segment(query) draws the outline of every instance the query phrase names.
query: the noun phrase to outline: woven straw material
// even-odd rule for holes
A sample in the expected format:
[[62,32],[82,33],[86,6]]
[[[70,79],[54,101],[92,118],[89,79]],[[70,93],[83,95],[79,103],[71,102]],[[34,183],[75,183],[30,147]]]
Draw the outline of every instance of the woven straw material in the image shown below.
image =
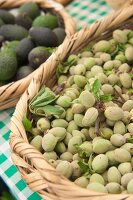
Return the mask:
[[68,4],[68,2],[69,4],[71,0],[55,0],[58,2],[64,5]]
[[131,0],[107,0],[105,1],[109,4],[108,5],[115,9],[117,9],[121,8],[125,5],[129,5]]
[[55,71],[59,60],[63,61],[65,59],[71,54],[77,52],[77,53],[90,42],[95,40],[99,40],[102,38],[109,38],[112,31],[117,28],[133,28],[133,4],[129,8],[125,8],[121,10],[114,12],[100,21],[98,21],[86,28],[77,33],[63,43],[46,63],[45,69],[42,64],[35,76],[32,80],[28,88],[22,96],[17,104],[15,112],[11,120],[11,129],[12,133],[10,139],[10,143],[12,150],[12,159],[15,164],[18,168],[23,178],[31,189],[37,192],[41,195],[43,199],[50,200],[113,200],[133,200],[133,195],[127,194],[112,195],[103,193],[96,192],[81,188],[77,186],[72,182],[67,179],[60,174],[51,166],[48,163],[44,158],[42,154],[29,144],[26,133],[23,126],[22,122],[22,118],[26,113],[28,116],[28,105],[31,100],[37,93],[44,84],[52,88],[56,81],[56,76]]
[[[1,87],[0,88],[0,110],[15,106],[19,99],[21,94],[23,93],[28,86],[32,78],[38,69],[25,78],[22,79],[15,82],[12,82],[8,84]],[[66,34],[68,37],[75,33],[76,29],[75,23],[74,22],[72,18],[67,13],[62,5],[51,0],[47,1],[48,0],[32,0],[34,2],[38,3],[39,6],[46,9],[51,11],[52,12],[57,14],[63,21],[65,29]],[[26,2],[30,2],[31,0],[1,0],[0,3],[0,8],[4,8],[5,9],[18,7],[25,3]],[[46,66],[44,65],[43,65],[44,67]]]

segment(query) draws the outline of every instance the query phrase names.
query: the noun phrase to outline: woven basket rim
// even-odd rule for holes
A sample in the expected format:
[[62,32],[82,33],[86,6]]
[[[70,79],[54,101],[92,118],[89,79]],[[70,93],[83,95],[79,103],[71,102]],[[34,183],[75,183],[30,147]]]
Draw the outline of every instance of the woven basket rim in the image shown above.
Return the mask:
[[[27,0],[3,0],[0,3],[0,8],[14,8],[18,7],[24,3],[27,2],[35,2],[41,6],[42,7],[52,11],[61,17],[63,21],[66,34],[66,37],[70,37],[71,35],[75,33],[76,29],[76,25],[72,18],[66,11],[62,5],[52,0]],[[11,107],[15,106],[20,96],[25,90],[28,86],[32,78],[35,74],[37,72],[38,68],[30,74],[28,76],[17,81],[11,82],[7,84],[0,87],[0,110],[6,109]]]
[[132,4],[132,0],[126,0],[128,1],[122,0],[116,0],[118,1],[114,0],[105,0],[109,6],[113,8],[114,9],[119,9],[125,6],[127,6],[131,4]]
[[[29,144],[26,133],[22,124],[22,120],[23,114],[27,114],[27,110],[29,101],[33,98],[43,84],[48,83],[48,85],[52,86],[52,81],[54,81],[54,76],[56,66],[58,62],[57,59],[59,57],[63,60],[71,53],[78,49],[80,49],[82,45],[95,39],[100,35],[108,30],[118,27],[121,23],[133,17],[133,5],[129,5],[131,6],[117,11],[113,12],[109,15],[80,31],[74,34],[70,39],[66,39],[62,45],[58,48],[55,54],[53,54],[51,59],[47,62],[47,66],[45,66],[45,70],[39,69],[37,73],[32,80],[28,88],[22,96],[17,104],[16,109],[13,116],[11,120],[11,132],[10,143],[12,151],[12,159],[20,171],[23,179],[24,179],[32,190],[39,193],[43,199],[52,200],[67,200],[65,199],[74,200],[112,200],[113,198],[116,200],[133,200],[133,194],[108,194],[96,192],[81,188],[76,185],[64,177],[57,173],[57,171],[44,159],[42,154]],[[30,178],[34,175],[35,178]],[[52,68],[48,68],[49,65]]]

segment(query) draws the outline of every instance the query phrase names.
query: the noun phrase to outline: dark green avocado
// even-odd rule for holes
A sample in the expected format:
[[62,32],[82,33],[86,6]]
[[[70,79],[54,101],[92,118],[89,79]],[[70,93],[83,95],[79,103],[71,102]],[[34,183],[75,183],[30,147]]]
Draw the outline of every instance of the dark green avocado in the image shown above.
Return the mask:
[[21,13],[23,13],[27,15],[32,19],[34,19],[38,16],[40,15],[40,10],[37,4],[33,2],[28,2],[24,4],[19,8],[19,13],[23,14]]
[[15,23],[15,19],[14,15],[6,10],[2,9],[0,9],[0,18],[2,19],[5,24],[14,24]]
[[29,30],[31,28],[32,24],[32,19],[28,16],[25,14],[20,14],[16,16],[15,21],[16,24],[21,26]]
[[42,27],[33,27],[35,28],[31,28],[29,31],[29,33],[31,37],[36,44],[36,45],[48,47],[54,47],[58,46],[58,40],[56,35],[51,29]]
[[30,66],[34,68],[35,69],[39,67],[42,63],[46,61],[51,54],[51,49],[49,48],[44,47],[40,46],[38,47],[37,47],[33,49],[32,50],[29,54],[28,58]]
[[16,56],[14,52],[11,51],[13,50],[7,50],[0,52],[0,81],[7,81],[13,78],[16,73],[17,69],[17,60]]
[[30,51],[34,48],[34,44],[30,38],[26,38],[22,39],[16,49],[16,53],[19,61],[20,59],[21,63],[26,63],[24,62],[28,61],[28,55]]
[[15,40],[20,40],[28,36],[28,32],[24,27],[17,25],[6,24],[6,25],[1,26],[0,29],[0,35],[4,36],[5,39],[10,41]]

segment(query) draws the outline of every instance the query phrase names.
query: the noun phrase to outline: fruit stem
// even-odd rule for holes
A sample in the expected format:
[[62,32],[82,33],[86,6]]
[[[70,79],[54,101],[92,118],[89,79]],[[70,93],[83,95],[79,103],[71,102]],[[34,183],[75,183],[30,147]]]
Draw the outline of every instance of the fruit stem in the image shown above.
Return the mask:
[[114,99],[112,100],[118,103],[123,104],[123,102],[117,99]]
[[56,95],[61,93],[64,89],[65,87],[65,83],[61,83],[63,84],[57,86],[54,90],[54,92]]
[[98,137],[99,133],[99,130],[100,120],[99,116],[98,116],[95,122],[95,133]]
[[123,104],[124,102],[125,104],[125,100],[121,94],[114,88],[115,91],[117,95],[121,98]]

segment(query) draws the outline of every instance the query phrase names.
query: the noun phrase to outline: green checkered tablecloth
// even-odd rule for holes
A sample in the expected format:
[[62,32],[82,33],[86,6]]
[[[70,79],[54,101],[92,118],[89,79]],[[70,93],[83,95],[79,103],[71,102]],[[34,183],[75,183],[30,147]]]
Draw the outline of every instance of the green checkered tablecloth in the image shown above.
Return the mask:
[[111,10],[107,5],[105,1],[103,0],[76,0],[69,4],[66,9],[69,13],[74,19],[78,27],[78,29],[82,27],[84,27],[89,24],[91,24],[97,20],[98,19],[108,14]]
[[[10,155],[11,155],[9,143],[8,144],[10,134],[9,125],[10,119],[13,113],[14,109],[14,108],[5,111],[1,111],[0,114],[0,175],[9,187],[12,193],[13,193],[17,200],[40,200],[41,198],[37,193],[33,192],[27,187],[25,183],[21,178],[20,174],[17,169],[12,163]],[[109,8],[106,4],[104,0],[75,0],[70,4],[68,5],[66,9],[75,20],[78,27],[78,29],[92,23],[98,19],[106,15],[110,12]]]

